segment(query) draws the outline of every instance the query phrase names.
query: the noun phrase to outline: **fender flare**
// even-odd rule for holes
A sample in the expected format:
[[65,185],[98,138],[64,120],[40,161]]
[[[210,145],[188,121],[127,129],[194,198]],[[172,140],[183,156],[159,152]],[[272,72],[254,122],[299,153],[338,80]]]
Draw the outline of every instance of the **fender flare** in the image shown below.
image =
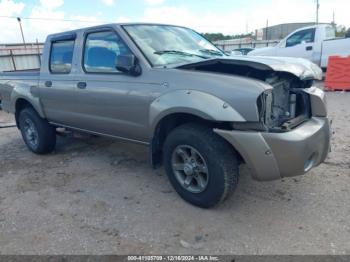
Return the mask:
[[42,118],[46,118],[45,114],[42,107],[39,96],[38,95],[38,91],[37,87],[32,86],[34,87],[15,87],[12,92],[11,95],[11,99],[12,111],[17,114],[16,109],[17,100],[22,99],[28,102],[36,111]]
[[153,134],[159,122],[165,117],[171,114],[178,113],[188,113],[202,118],[207,120],[225,122],[245,122],[246,120],[230,105],[221,99],[211,94],[194,90],[176,90],[167,93],[159,97],[152,102],[150,106],[149,117],[149,125],[151,129],[151,134]]

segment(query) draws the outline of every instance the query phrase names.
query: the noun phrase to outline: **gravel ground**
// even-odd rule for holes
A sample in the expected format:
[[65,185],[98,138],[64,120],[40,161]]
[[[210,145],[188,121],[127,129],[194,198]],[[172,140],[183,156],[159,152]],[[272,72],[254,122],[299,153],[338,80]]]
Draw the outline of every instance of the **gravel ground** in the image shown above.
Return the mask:
[[[248,172],[243,168],[240,182],[236,192],[228,201],[214,209],[203,210],[190,205],[181,200],[171,187],[163,170],[152,170],[149,165],[147,148],[104,138],[87,137],[73,138],[60,138],[55,153],[45,156],[38,156],[29,152],[22,141],[19,131],[15,128],[0,129],[0,254],[128,254],[132,253],[163,254],[344,254],[350,254],[350,158],[350,93],[327,93],[330,113],[333,123],[332,151],[325,163],[314,169],[308,175],[271,182],[257,182],[251,179]],[[14,121],[6,114],[0,111],[0,123]]]

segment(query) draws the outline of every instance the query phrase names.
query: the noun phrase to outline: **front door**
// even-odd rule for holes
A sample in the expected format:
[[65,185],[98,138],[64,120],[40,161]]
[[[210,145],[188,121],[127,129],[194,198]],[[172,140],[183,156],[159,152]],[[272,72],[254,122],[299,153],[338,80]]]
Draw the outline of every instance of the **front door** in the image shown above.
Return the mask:
[[111,30],[95,31],[86,34],[85,37],[82,59],[82,70],[77,81],[78,91],[77,97],[81,106],[79,110],[81,118],[80,126],[87,130],[109,135],[148,142],[148,132],[149,107],[151,100],[151,95],[155,89],[159,88],[159,85],[153,84],[146,81],[144,75],[134,77],[116,70],[116,61],[119,55],[128,55],[132,52],[115,31]]
[[314,47],[315,37],[315,28],[311,28],[309,29],[301,30],[296,32],[287,38],[286,41],[285,46],[277,49],[277,56],[286,57],[296,57],[303,58],[307,59],[311,61],[312,59]]

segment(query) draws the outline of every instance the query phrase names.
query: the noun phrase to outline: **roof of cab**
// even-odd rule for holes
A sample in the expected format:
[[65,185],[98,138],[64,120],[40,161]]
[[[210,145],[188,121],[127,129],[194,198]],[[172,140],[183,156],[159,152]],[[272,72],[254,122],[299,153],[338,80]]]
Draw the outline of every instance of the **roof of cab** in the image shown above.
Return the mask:
[[182,27],[186,28],[183,26],[167,24],[155,23],[136,22],[130,22],[128,23],[112,23],[104,24],[93,26],[81,28],[73,30],[66,31],[57,33],[51,34],[48,35],[48,38],[52,38],[57,37],[62,35],[71,34],[77,33],[81,31],[85,31],[90,30],[107,27],[123,26],[136,25],[149,25],[168,26],[173,26]]

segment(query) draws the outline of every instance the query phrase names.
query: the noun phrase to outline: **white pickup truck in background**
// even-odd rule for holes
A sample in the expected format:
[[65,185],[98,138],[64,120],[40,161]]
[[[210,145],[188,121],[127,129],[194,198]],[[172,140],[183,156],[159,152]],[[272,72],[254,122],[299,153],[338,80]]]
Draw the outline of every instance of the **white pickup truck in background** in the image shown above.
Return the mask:
[[337,55],[340,56],[350,56],[350,38],[335,38],[335,30],[330,24],[321,24],[323,25],[318,25],[301,28],[293,32],[279,42],[276,46],[256,49],[247,54],[251,56],[271,56],[304,58],[309,60],[320,66],[321,68],[326,69],[328,64],[328,60],[329,56]]

